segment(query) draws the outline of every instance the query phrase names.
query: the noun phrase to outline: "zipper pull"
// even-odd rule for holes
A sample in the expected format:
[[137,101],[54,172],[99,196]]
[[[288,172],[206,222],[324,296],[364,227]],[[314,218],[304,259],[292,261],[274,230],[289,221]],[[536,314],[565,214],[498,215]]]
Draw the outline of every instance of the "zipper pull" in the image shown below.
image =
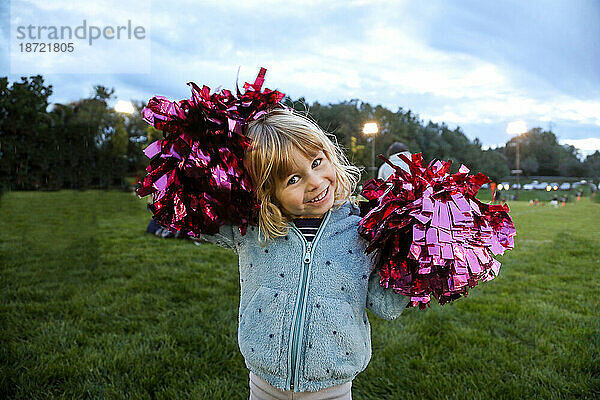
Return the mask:
[[306,252],[304,256],[304,262],[308,264],[309,263],[311,262],[312,256],[311,251],[312,243],[309,242],[307,247]]

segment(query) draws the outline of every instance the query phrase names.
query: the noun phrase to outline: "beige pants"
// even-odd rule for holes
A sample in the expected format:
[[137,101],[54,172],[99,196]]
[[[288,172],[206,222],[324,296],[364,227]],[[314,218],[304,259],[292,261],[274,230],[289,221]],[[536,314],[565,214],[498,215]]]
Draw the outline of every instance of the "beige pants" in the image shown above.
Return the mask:
[[250,371],[250,400],[279,400],[283,399],[288,400],[296,399],[307,400],[352,400],[351,390],[352,382],[348,382],[343,384],[331,387],[315,392],[301,392],[283,391],[273,386],[263,379]]

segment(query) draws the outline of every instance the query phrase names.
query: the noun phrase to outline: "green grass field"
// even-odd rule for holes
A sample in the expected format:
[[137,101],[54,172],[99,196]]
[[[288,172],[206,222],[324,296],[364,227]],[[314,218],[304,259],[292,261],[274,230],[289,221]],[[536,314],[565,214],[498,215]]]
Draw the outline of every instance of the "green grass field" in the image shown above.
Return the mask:
[[[144,201],[129,193],[90,191],[82,192],[65,191],[50,193],[7,193],[0,201],[0,399],[248,399],[248,374],[237,346],[238,273],[236,255],[212,245],[196,246],[189,241],[160,239],[144,233],[149,217]],[[470,296],[443,307],[434,306],[426,311],[410,309],[395,321],[384,321],[370,314],[373,332],[373,357],[369,366],[353,383],[354,399],[600,399],[600,204],[586,199],[560,207],[529,207],[526,202],[510,203],[518,231],[517,248],[503,257],[500,277],[472,289]]]

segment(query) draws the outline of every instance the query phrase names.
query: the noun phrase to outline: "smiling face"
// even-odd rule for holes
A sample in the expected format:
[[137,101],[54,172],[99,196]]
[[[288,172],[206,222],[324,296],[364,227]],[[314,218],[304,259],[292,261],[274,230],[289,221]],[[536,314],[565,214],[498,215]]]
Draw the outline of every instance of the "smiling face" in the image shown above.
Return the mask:
[[302,217],[321,217],[334,205],[336,184],[336,173],[333,165],[322,150],[311,159],[296,149],[289,149],[294,153],[290,155],[294,161],[294,165],[288,175],[278,181],[275,195],[281,206],[286,213],[295,218]]

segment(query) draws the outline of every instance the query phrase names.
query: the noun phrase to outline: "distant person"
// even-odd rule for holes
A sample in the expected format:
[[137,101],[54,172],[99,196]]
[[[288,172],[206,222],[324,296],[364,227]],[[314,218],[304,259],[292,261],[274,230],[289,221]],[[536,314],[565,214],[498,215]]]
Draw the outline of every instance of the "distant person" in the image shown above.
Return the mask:
[[186,237],[185,235],[181,235],[181,231],[172,231],[167,228],[160,225],[154,219],[150,219],[149,223],[146,229],[146,232],[154,235],[161,238],[178,238],[185,239]]
[[[407,164],[400,158],[400,153],[410,158],[411,154],[408,150],[407,146],[400,142],[393,142],[389,147],[387,151],[387,157],[390,161],[393,164],[408,172],[409,172],[409,168]],[[391,166],[384,162],[379,169],[378,174],[378,178],[383,180],[387,180],[392,174],[394,170]]]
[[[152,234],[158,237],[163,238],[179,238],[183,239],[188,238],[184,235],[181,235],[181,231],[172,231],[163,226],[159,224],[153,219],[151,218],[147,226],[146,231],[147,233]],[[147,207],[149,211],[151,211],[149,203]]]

